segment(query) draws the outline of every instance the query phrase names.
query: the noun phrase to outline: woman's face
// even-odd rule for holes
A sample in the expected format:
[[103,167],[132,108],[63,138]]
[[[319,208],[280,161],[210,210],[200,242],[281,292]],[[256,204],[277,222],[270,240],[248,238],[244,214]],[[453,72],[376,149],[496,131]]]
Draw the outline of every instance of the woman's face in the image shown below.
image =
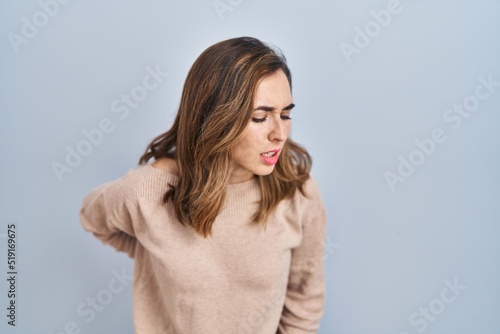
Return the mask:
[[242,137],[238,144],[234,148],[234,159],[237,165],[236,169],[230,177],[230,183],[238,183],[248,181],[256,175],[267,175],[272,172],[290,132],[290,114],[291,110],[294,106],[288,81],[283,71],[279,70],[270,76],[264,78],[258,85],[256,91],[252,118],[243,132]]

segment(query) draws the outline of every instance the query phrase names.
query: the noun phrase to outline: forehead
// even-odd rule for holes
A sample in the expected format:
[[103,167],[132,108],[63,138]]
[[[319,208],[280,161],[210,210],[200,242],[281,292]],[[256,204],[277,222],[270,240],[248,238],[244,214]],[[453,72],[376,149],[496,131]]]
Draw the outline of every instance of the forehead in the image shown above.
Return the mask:
[[255,105],[268,104],[288,104],[292,102],[290,87],[288,80],[286,76],[283,71],[279,70],[271,75],[266,77],[261,80],[257,86],[255,97]]

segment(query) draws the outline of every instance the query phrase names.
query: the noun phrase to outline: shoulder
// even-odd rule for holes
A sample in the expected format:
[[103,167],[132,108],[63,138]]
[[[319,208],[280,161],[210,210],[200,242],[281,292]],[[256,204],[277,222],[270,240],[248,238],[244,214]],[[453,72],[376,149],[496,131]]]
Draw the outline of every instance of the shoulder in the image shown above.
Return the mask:
[[299,201],[302,213],[305,217],[321,215],[325,215],[325,209],[322,197],[320,188],[317,180],[314,176],[310,175],[309,179],[305,182],[303,186],[304,194],[299,191],[297,191],[300,197]]
[[304,183],[302,187],[302,192],[297,188],[293,196],[290,198],[283,200],[281,204],[287,207],[287,211],[292,213],[296,217],[301,217],[308,214],[309,212],[313,212],[316,210],[323,210],[323,203],[320,189],[317,181],[314,176],[310,175],[308,179]]
[[302,195],[301,206],[301,210],[304,226],[310,229],[325,229],[327,220],[327,214],[325,206],[322,197],[321,193],[320,188],[316,179],[311,175],[309,179],[305,183],[303,187],[305,195]]
[[177,175],[170,173],[175,170],[170,169],[166,169],[163,162],[160,169],[158,165],[148,164],[140,165],[130,169],[121,177],[105,184],[101,186],[103,190],[117,197],[130,199],[137,198],[145,198],[161,202],[165,192],[179,181]]
[[173,159],[165,157],[164,157],[157,160],[153,163],[150,165],[153,167],[159,169],[163,171],[177,176],[178,174],[178,167],[176,161]]
[[312,202],[321,201],[321,192],[317,180],[314,176],[310,174],[308,180],[302,185],[303,193],[299,190],[297,189],[295,196],[296,197],[297,197],[299,201],[304,202]]
[[314,176],[310,174],[308,179],[304,184],[304,188],[305,192],[308,197],[311,196],[320,197],[321,193],[319,185],[317,180]]

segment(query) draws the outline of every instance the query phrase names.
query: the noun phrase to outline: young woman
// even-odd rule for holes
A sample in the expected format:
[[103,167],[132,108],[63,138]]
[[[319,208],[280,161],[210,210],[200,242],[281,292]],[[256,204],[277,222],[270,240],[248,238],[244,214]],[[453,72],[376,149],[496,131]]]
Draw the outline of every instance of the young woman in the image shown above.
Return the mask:
[[140,159],[139,166],[118,179],[95,188],[83,200],[80,217],[84,229],[91,232],[103,242],[125,252],[135,259],[133,291],[134,305],[134,324],[137,334],[256,333],[316,333],[323,313],[324,291],[323,249],[326,231],[326,215],[317,184],[310,175],[311,159],[307,151],[289,138],[291,113],[294,104],[291,93],[291,75],[284,56],[278,51],[253,38],[242,37],[222,41],[206,49],[193,64],[186,79],[177,116],[171,128],[153,140]]

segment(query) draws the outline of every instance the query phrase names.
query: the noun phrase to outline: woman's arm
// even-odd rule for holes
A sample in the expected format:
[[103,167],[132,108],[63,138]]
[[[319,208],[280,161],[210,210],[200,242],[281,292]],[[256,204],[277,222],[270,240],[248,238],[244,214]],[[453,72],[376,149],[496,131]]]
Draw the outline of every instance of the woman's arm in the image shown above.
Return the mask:
[[325,295],[324,260],[324,248],[326,237],[327,220],[319,189],[314,179],[310,179],[305,190],[307,195],[304,214],[303,235],[301,245],[292,250],[292,259],[285,302],[278,330],[278,334],[294,334],[317,333],[320,320],[323,314]]
[[126,181],[126,176],[115,181],[109,182],[95,188],[87,194],[83,200],[80,212],[80,221],[84,229],[91,233],[105,244],[111,245],[118,251],[126,252],[130,257],[134,257],[136,242],[132,219],[137,210],[136,202],[128,189]]

